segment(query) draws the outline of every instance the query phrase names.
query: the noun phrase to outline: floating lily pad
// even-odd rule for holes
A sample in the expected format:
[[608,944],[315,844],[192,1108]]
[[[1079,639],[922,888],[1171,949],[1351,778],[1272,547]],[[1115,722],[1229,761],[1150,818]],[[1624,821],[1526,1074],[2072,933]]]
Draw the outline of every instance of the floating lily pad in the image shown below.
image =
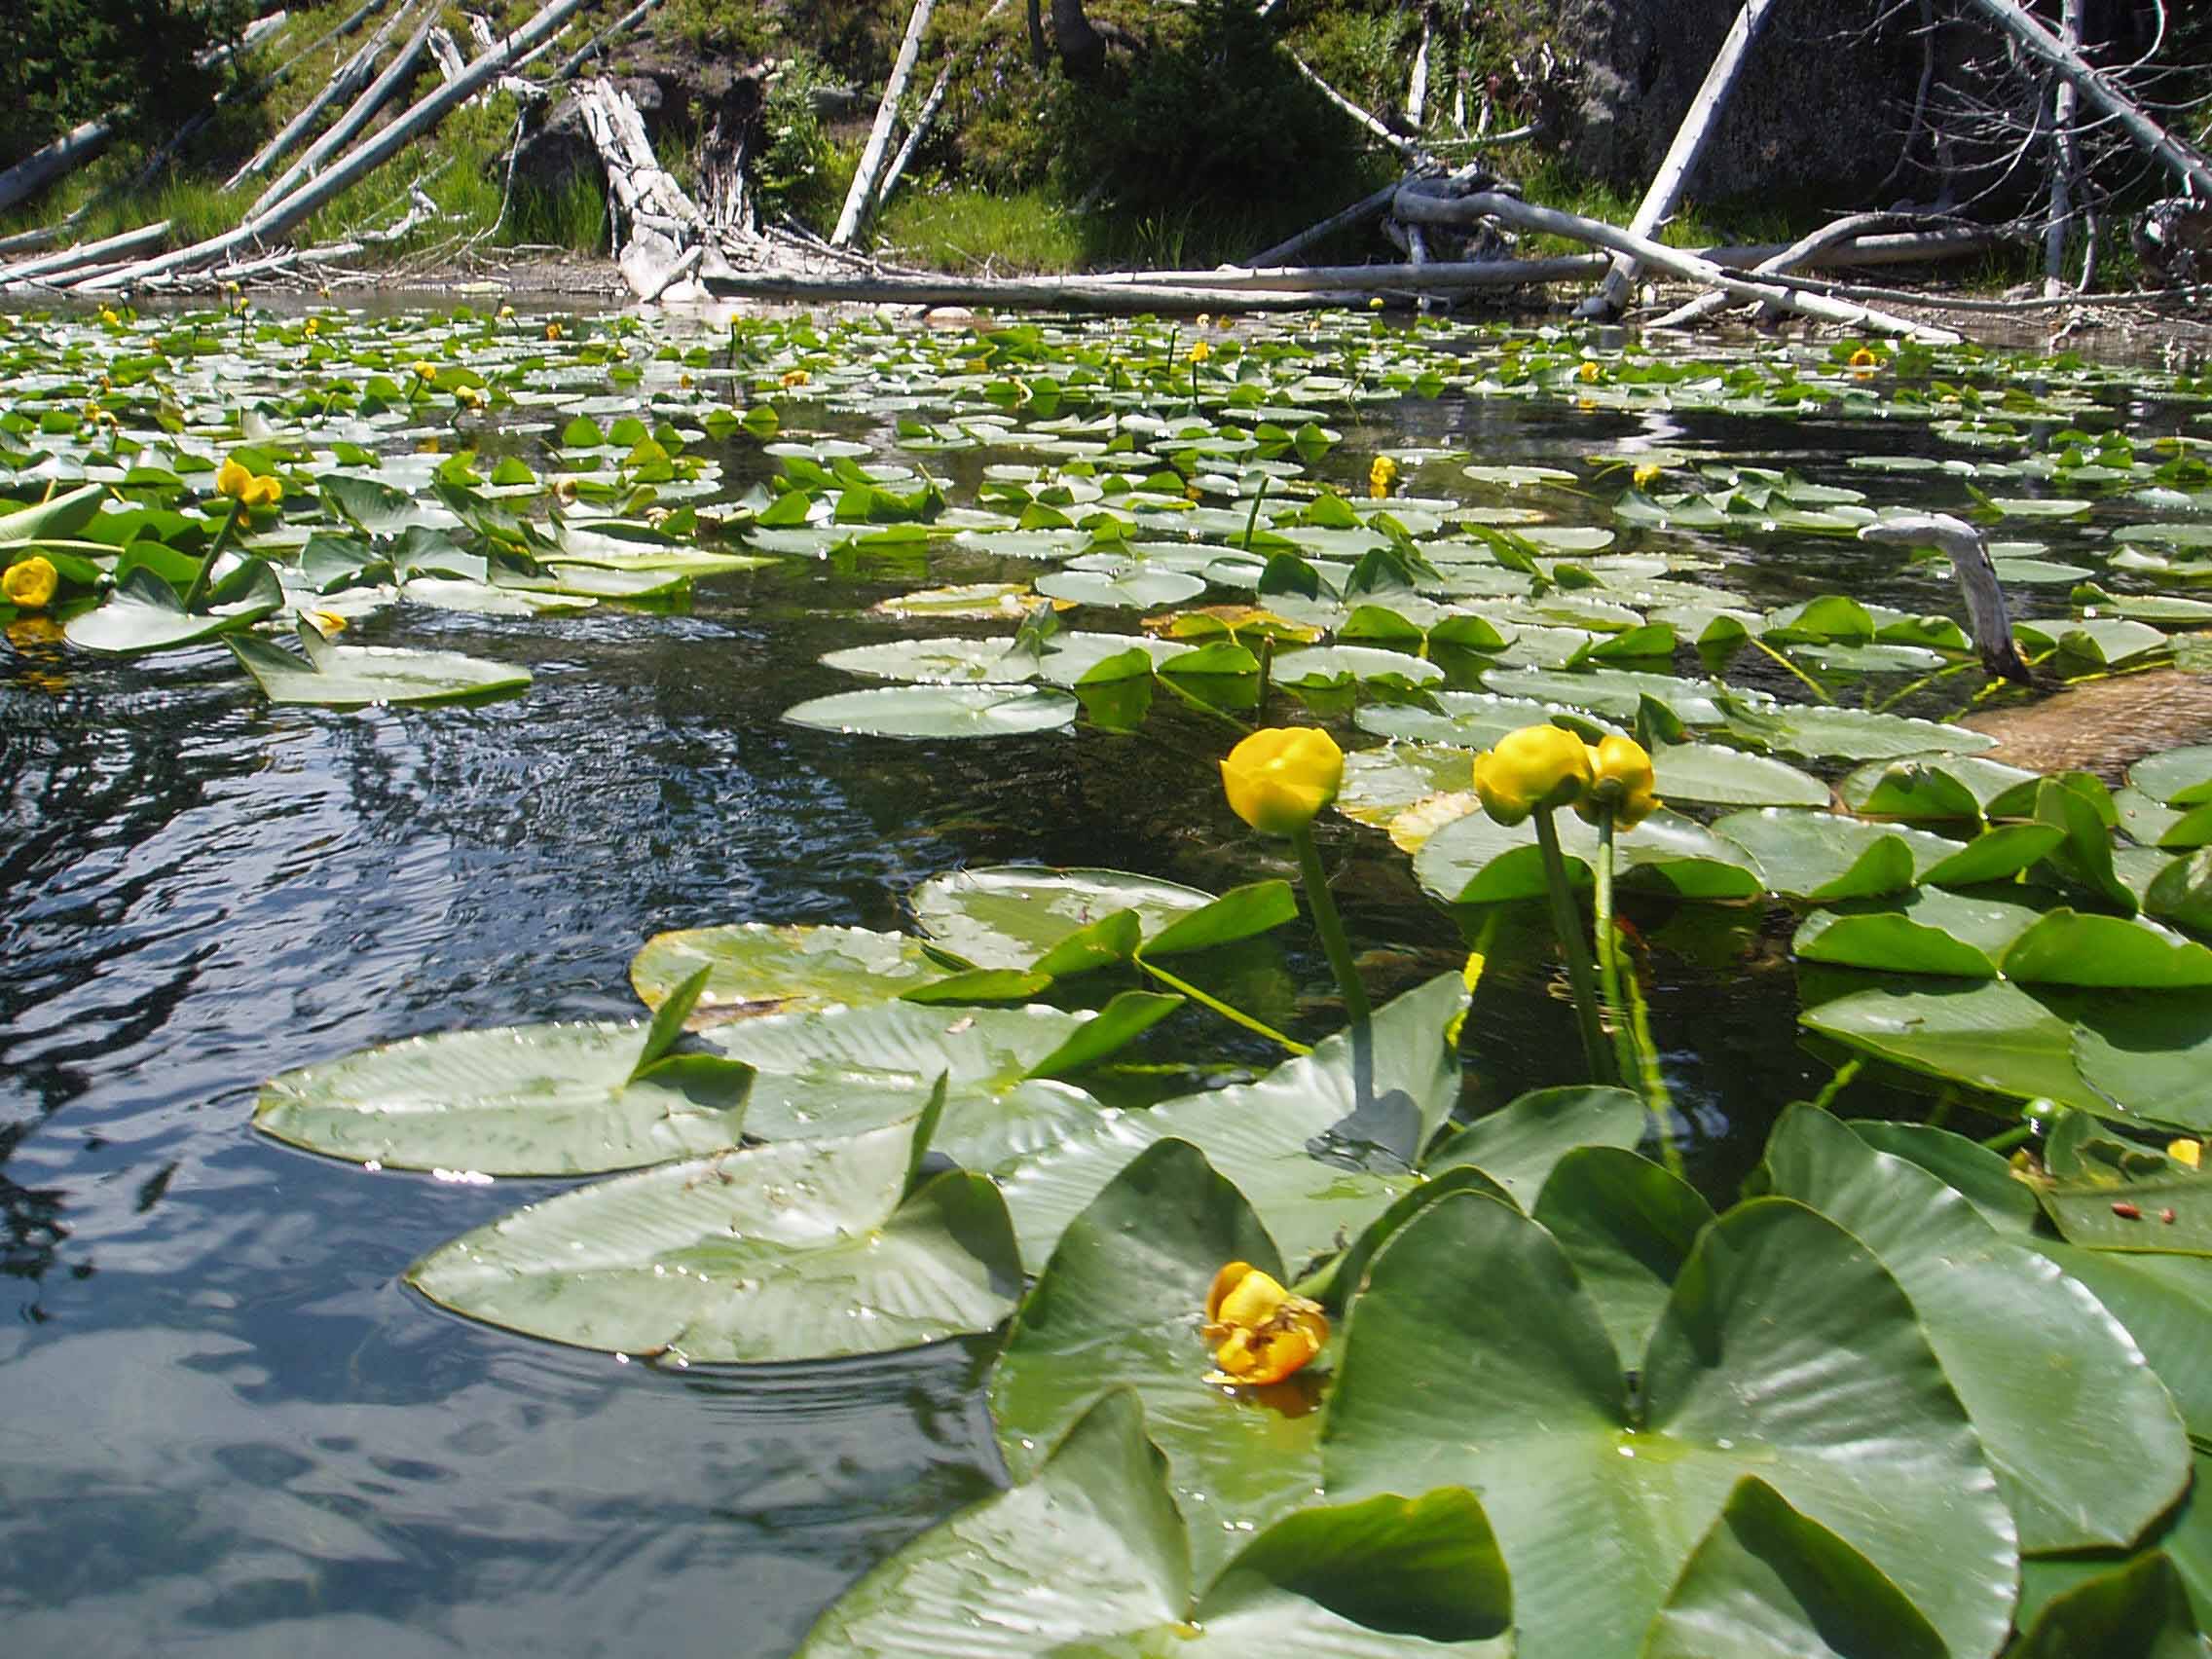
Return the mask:
[[1023,735],[1070,726],[1081,706],[1075,698],[1059,691],[977,685],[915,685],[835,694],[805,701],[784,712],[786,721],[826,731],[911,739],[972,739]]

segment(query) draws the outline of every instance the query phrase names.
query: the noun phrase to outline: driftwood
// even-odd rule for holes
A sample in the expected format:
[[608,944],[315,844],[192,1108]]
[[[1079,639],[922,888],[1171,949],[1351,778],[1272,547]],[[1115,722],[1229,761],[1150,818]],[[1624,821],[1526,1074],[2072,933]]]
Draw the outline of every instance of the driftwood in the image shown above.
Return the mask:
[[1463,224],[1487,216],[1518,229],[1565,237],[1630,256],[1640,263],[1750,302],[1761,303],[1843,326],[1954,344],[1960,337],[1948,330],[1933,328],[1876,310],[1736,276],[1714,263],[1597,220],[1532,204],[1493,190],[1456,200],[1402,187],[1393,206],[1393,216],[1407,223]]
[[[572,79],[589,60],[613,40],[637,25],[659,4],[661,0],[643,0],[637,5],[593,36],[560,64],[549,79],[553,84]],[[535,52],[518,60],[518,66],[535,55]]]
[[[1172,312],[1198,313],[1220,309],[1231,291],[1218,286],[1183,287],[1157,284],[1148,276],[1097,276],[985,278],[915,274],[846,273],[814,275],[745,271],[703,276],[702,284],[714,297],[780,300],[801,303],[848,302],[974,307],[983,306],[1115,313]],[[1353,304],[1366,296],[1348,291],[1257,290],[1236,296],[1239,310],[1303,310]]]
[[866,218],[887,152],[900,102],[910,80],[935,6],[935,0],[916,0],[860,162],[830,239],[832,245],[850,245]]
[[281,173],[270,183],[247,210],[248,219],[268,210],[296,190],[305,181],[315,177],[329,159],[343,151],[415,73],[415,69],[425,50],[434,19],[425,18],[384,70],[327,129]]
[[[1689,177],[1718,123],[1718,116],[1744,64],[1758,30],[1776,0],[1745,0],[1629,226],[1631,235],[1648,240],[1676,210]],[[1585,302],[1576,314],[1587,316],[1614,316],[1624,308],[1634,287],[1638,261],[1625,254],[1615,260],[1600,292]]]
[[[967,48],[949,55],[875,193],[875,205],[878,212],[887,203],[930,129],[948,92],[950,85],[962,62],[977,49],[975,42]],[[1009,0],[993,0],[976,26],[977,41]]]
[[336,165],[227,233],[79,284],[87,290],[111,290],[168,272],[214,264],[228,259],[239,250],[282,237],[353,183],[438,124],[447,113],[509,66],[512,58],[559,30],[587,0],[550,0],[514,34],[471,63],[463,74],[424,96],[378,133],[352,149]]
[[2195,195],[2212,197],[2212,158],[2162,129],[2098,70],[2049,33],[2046,27],[2012,0],[1972,0],[1973,4],[2029,54],[2062,76],[2131,139],[2181,176]]
[[[406,0],[369,40],[339,65],[323,89],[226,180],[223,190],[234,190],[249,178],[264,175],[304,140],[326,109],[342,100],[352,100],[376,76],[375,60],[399,24],[413,11],[412,0]],[[354,16],[365,18],[369,6]],[[377,7],[386,0],[374,0]]]
[[2031,682],[2030,672],[2017,648],[2004,595],[1983,535],[1977,529],[1948,514],[1928,514],[1899,517],[1862,527],[1858,538],[1889,545],[1934,545],[1950,558],[1969,612],[1970,634],[1988,672],[2023,683]]
[[1324,98],[1373,136],[1403,157],[1413,161],[1419,155],[1419,147],[1415,142],[1395,132],[1373,114],[1344,96],[1295,54],[1286,51],[1285,55],[1301,76],[1322,93]]
[[1403,180],[1382,187],[1334,215],[1275,245],[1252,256],[1249,264],[1254,267],[1270,267],[1285,264],[1327,238],[1379,217],[1387,210]]
[[[2055,152],[2046,230],[2046,297],[2057,297],[2065,288],[2063,270],[2065,244],[2072,217],[2071,199],[2079,164],[2079,136],[2076,127],[2080,90],[2062,79],[2051,93]],[[2079,49],[2083,23],[2083,0],[2064,0],[2061,44],[2069,52]]]
[[0,173],[0,211],[23,202],[100,155],[112,141],[117,122],[124,118],[121,111],[84,123]]
[[617,265],[626,282],[642,302],[658,299],[701,261],[712,235],[702,211],[658,163],[635,101],[606,78],[589,80],[577,93],[577,106],[604,165],[613,202],[630,220],[630,235],[617,255]]
[[[1828,249],[1870,233],[1893,228],[1900,219],[1911,219],[1910,215],[1873,213],[1851,215],[1835,221],[1751,267],[1751,275],[1767,277],[1808,266]],[[1732,301],[1725,293],[1708,292],[1654,320],[1649,326],[1655,329],[1685,328],[1726,310]]]
[[0,268],[0,288],[11,288],[19,283],[33,281],[42,286],[53,285],[55,278],[68,275],[90,275],[89,267],[107,267],[124,255],[134,255],[148,247],[158,247],[167,235],[169,222],[165,220],[110,237]]

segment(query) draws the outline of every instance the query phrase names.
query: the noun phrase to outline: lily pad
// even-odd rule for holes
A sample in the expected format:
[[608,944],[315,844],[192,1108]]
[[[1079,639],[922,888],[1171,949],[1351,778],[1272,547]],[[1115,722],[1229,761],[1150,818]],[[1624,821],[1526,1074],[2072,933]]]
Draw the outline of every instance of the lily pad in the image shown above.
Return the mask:
[[785,711],[783,718],[792,723],[832,732],[910,739],[971,739],[1031,734],[1070,726],[1081,705],[1076,698],[1055,690],[971,685],[915,685],[835,694],[805,701]]

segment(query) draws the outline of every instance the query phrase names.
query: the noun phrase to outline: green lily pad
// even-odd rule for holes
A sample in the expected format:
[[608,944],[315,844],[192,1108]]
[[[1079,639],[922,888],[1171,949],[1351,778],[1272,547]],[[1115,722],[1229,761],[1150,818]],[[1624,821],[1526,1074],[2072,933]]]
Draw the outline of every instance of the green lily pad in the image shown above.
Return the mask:
[[326,644],[312,626],[303,624],[300,633],[309,659],[304,662],[273,644],[257,639],[230,639],[227,644],[272,703],[351,708],[396,704],[432,704],[475,700],[516,693],[532,685],[529,670],[458,653],[385,646],[349,646]]
[[1012,1310],[1021,1280],[1004,1206],[987,1179],[955,1170],[913,1184],[916,1128],[903,1124],[824,1145],[804,1141],[725,1153],[598,1182],[523,1208],[436,1249],[410,1268],[407,1280],[430,1299],[468,1317],[573,1346],[695,1363],[781,1363],[893,1351],[994,1327]]
[[858,928],[747,923],[667,932],[653,936],[630,962],[631,985],[648,1008],[658,1008],[675,987],[703,967],[710,972],[696,1007],[704,1014],[750,1014],[888,1001],[943,976],[917,939]]
[[828,731],[909,739],[969,739],[1029,734],[1070,726],[1080,707],[1076,698],[1055,690],[974,685],[915,685],[835,694],[809,700],[785,711],[783,718],[792,723]]

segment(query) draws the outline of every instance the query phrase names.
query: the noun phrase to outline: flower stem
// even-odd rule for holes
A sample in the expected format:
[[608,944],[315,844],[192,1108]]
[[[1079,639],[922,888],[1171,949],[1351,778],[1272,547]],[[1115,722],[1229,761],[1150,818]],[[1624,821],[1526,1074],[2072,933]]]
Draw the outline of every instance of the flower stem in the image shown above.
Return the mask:
[[228,516],[206,552],[183,599],[183,608],[187,614],[195,612],[207,594],[216,561],[228,544],[244,510],[242,501],[235,498],[230,500]]
[[1824,705],[1833,706],[1834,698],[1822,683],[1784,653],[1754,635],[1749,635],[1749,643],[1805,684]]
[[1606,1000],[1618,1024],[1618,1056],[1624,1081],[1633,1075],[1638,1081],[1659,1142],[1662,1165],[1677,1176],[1683,1175],[1682,1158],[1672,1135],[1672,1102],[1649,1028],[1647,1009],[1633,970],[1624,975],[1613,908],[1616,821],[1612,808],[1604,807],[1600,819],[1600,851],[1596,873],[1596,937]]
[[1309,825],[1291,831],[1291,839],[1299,857],[1309,907],[1345,1003],[1349,1023],[1367,1021],[1370,1012],[1364,989],[1357,976],[1343,923],[1334,903]]
[[1594,872],[1594,933],[1598,967],[1605,1007],[1615,1022],[1615,1060],[1624,1079],[1642,1068],[1627,1027],[1627,1006],[1622,992],[1618,946],[1613,911],[1615,818],[1611,808],[1600,805],[1599,830],[1600,846]]
[[1134,959],[1136,965],[1144,974],[1235,1023],[1272,1041],[1296,1056],[1311,1053],[1310,1048],[1294,1040],[1152,963],[1139,954]]
[[1615,1072],[1608,1059],[1597,1006],[1597,992],[1588,949],[1582,938],[1579,914],[1570,890],[1551,808],[1536,811],[1534,821],[1545,868],[1547,889],[1555,929],[1565,954],[1587,1063],[1595,1080],[1603,1082],[1612,1081]]

